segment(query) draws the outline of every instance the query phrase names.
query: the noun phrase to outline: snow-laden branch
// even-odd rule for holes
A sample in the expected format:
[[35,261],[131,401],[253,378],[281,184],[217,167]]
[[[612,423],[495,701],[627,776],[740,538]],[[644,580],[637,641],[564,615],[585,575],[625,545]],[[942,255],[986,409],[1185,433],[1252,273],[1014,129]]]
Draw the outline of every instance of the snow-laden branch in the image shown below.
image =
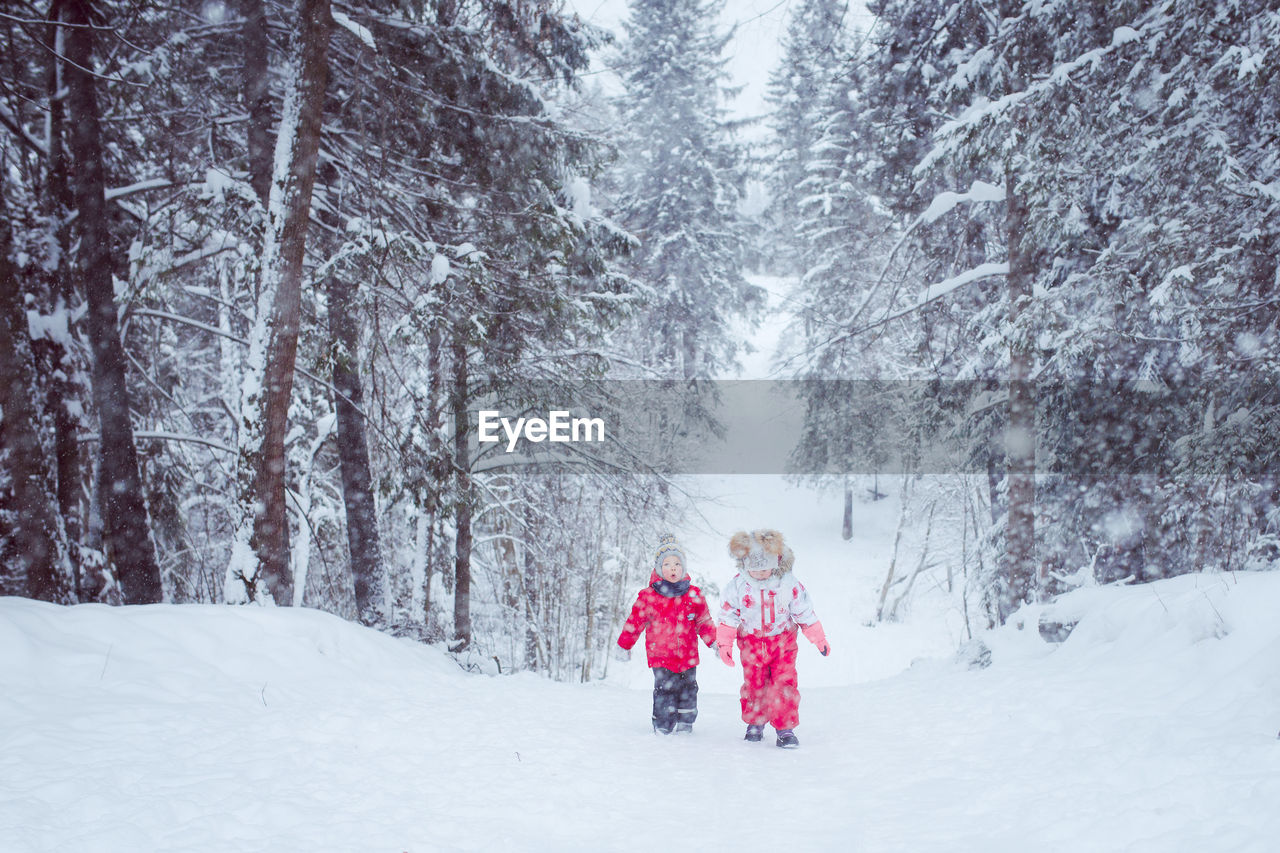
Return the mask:
[[985,263],[945,280],[926,287],[915,304],[896,312],[888,313],[864,325],[835,336],[821,344],[817,344],[795,355],[793,359],[824,346],[834,346],[859,335],[906,317],[919,311],[928,304],[967,284],[984,279],[1008,274],[1010,266],[1006,263]]
[[164,189],[176,186],[174,182],[164,178],[155,178],[142,181],[123,187],[107,189],[104,194],[106,200],[111,201],[131,195],[156,189]]
[[131,316],[143,316],[166,320],[196,328],[214,335],[226,338],[243,345],[248,346],[248,341],[244,338],[209,324],[181,315],[170,312],[147,308],[132,308],[129,312]]
[[915,304],[897,312],[884,316],[863,328],[845,334],[836,339],[834,343],[905,317],[918,311],[926,305],[969,283],[996,276],[1007,275],[1009,271],[1008,262],[1002,263],[985,263],[940,282],[927,286]]
[[1040,95],[1068,82],[1073,73],[1087,67],[1096,67],[1105,56],[1137,40],[1148,40],[1161,34],[1169,19],[1165,14],[1170,4],[1166,4],[1151,13],[1152,19],[1137,29],[1127,26],[1116,27],[1109,45],[1088,51],[1075,59],[1061,64],[1025,89],[1005,95],[993,101],[979,97],[956,118],[942,125],[936,133],[941,141],[913,168],[913,174],[917,176],[933,166],[941,158],[953,152],[960,133],[1008,110],[1026,100]]
[[158,266],[146,265],[139,269],[136,276],[137,282],[144,282],[177,272],[185,267],[201,262],[225,252],[237,250],[237,245],[230,242],[215,242],[211,240],[200,248],[185,254],[177,258],[168,258],[171,262],[165,266]]
[[975,180],[967,193],[943,192],[936,196],[930,205],[920,216],[908,233],[920,224],[930,224],[962,203],[987,202],[1003,202],[1006,198],[1006,188]]
[[928,286],[921,295],[915,307],[918,308],[947,294],[968,283],[992,277],[1005,275],[1009,274],[1009,265],[1006,261],[999,263],[985,263],[943,281]]
[[[921,214],[905,229],[887,255],[883,266],[873,286],[868,289],[860,304],[847,319],[839,321],[839,325],[849,326],[856,322],[868,308],[883,283],[898,252],[915,230],[923,224],[930,224],[962,203],[989,202],[1003,202],[1007,196],[1006,188],[975,180],[967,192],[961,193],[946,191],[936,196],[927,209]],[[865,329],[873,328],[905,315],[931,299],[923,300],[903,313],[883,317],[878,321],[869,325]]]
[[367,28],[353,20],[343,12],[334,9],[330,11],[334,22],[354,35],[359,39],[370,49],[377,52],[377,46],[372,32]]
[[[134,439],[149,440],[157,440],[192,443],[203,445],[229,454],[235,452],[234,448],[216,440],[203,436],[162,431],[134,431]],[[83,434],[77,437],[78,441],[87,443],[100,441],[100,437],[97,433]]]
[[6,128],[18,139],[39,155],[47,157],[49,153],[44,141],[31,134],[22,123],[9,109],[5,103],[0,102],[0,124]]

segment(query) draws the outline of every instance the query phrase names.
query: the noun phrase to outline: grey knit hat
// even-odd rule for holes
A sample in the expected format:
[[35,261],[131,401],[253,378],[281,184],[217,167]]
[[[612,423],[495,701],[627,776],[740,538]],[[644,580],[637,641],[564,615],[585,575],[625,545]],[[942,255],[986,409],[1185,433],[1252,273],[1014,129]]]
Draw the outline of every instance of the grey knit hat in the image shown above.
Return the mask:
[[655,552],[653,568],[655,572],[660,571],[664,558],[670,554],[677,555],[687,572],[687,561],[683,550],[674,535],[668,533],[660,536],[658,546]]

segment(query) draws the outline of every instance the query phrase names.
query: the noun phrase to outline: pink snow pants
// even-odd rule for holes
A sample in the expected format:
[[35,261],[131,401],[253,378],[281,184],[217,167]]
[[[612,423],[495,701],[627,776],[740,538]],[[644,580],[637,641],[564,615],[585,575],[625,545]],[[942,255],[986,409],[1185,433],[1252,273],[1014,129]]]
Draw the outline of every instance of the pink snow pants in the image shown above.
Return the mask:
[[800,699],[796,663],[798,652],[797,631],[789,630],[775,636],[761,637],[750,635],[740,635],[737,642],[744,673],[744,682],[740,692],[743,721],[750,725],[772,724],[778,730],[791,729],[798,725],[798,708]]

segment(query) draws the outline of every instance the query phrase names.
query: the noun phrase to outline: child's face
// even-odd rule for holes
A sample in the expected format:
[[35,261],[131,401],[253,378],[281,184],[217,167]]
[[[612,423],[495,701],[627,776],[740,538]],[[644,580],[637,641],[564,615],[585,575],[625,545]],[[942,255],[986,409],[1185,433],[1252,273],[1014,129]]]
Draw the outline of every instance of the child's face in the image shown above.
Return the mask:
[[673,583],[679,581],[684,575],[684,568],[682,563],[680,557],[674,554],[669,554],[664,557],[660,570],[661,577],[668,581]]
[[748,573],[753,579],[760,580],[765,580],[772,574],[772,570],[768,568],[756,571],[750,569]]

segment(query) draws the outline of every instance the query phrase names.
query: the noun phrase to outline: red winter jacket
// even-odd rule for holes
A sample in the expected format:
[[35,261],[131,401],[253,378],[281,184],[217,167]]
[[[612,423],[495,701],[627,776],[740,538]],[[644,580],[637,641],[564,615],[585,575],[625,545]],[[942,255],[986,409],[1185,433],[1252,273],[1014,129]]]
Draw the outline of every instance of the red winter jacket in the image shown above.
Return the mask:
[[661,580],[655,571],[651,576],[651,585],[641,590],[618,640],[618,645],[629,650],[635,645],[641,632],[646,631],[645,646],[649,668],[661,667],[676,672],[684,672],[699,663],[698,637],[712,647],[715,637],[715,627],[705,599],[699,588],[690,585],[687,591],[676,597],[665,597],[654,586]]

